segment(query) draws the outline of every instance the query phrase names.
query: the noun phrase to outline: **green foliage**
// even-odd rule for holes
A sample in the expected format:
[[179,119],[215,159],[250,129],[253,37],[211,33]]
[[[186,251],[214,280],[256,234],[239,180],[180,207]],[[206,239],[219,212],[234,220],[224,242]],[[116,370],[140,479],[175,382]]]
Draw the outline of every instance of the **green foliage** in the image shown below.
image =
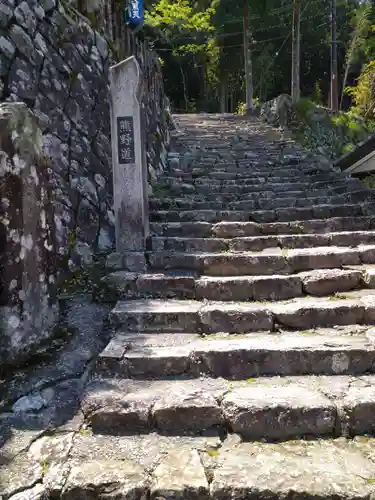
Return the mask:
[[236,109],[236,114],[240,115],[244,115],[245,113],[246,107],[246,103],[242,102],[239,102]]
[[375,118],[375,60],[373,60],[364,66],[363,70],[358,78],[356,86],[346,87],[345,92],[352,97],[358,113],[362,116],[370,118]]
[[369,188],[374,189],[375,189],[375,176],[371,175],[369,175],[362,179],[362,180]]
[[[244,102],[239,102],[236,109],[236,114],[239,115],[245,115],[246,109],[246,103]],[[253,98],[253,105],[256,106],[260,104],[260,101],[258,97],[254,97],[256,98]]]
[[307,98],[301,98],[295,105],[295,110],[297,114],[298,117],[301,118],[307,119],[308,117],[315,108],[316,107],[315,103],[311,100]]
[[312,96],[312,100],[314,103],[318,105],[322,105],[323,103],[323,98],[322,89],[319,81],[318,81],[315,83],[314,92]]
[[[163,60],[166,90],[176,110],[218,111],[222,93],[232,111],[241,112],[245,97],[243,38],[243,18],[245,1],[248,3],[250,27],[254,93],[264,102],[282,93],[290,93],[292,1],[288,0],[157,0],[149,0],[146,16],[146,35],[153,37],[155,46]],[[353,102],[363,116],[370,117],[364,94],[365,81],[369,74],[369,65],[375,58],[375,6],[371,0],[341,0],[337,5],[339,88],[358,87],[356,95],[354,90],[342,96],[343,109],[347,109]],[[330,3],[325,0],[315,0],[311,2],[302,1],[301,90],[303,96],[311,96],[312,103],[323,105],[328,102],[330,87],[329,69],[330,65],[330,34],[329,15]],[[301,102],[301,113],[309,109]],[[361,67],[366,68],[362,76]]]

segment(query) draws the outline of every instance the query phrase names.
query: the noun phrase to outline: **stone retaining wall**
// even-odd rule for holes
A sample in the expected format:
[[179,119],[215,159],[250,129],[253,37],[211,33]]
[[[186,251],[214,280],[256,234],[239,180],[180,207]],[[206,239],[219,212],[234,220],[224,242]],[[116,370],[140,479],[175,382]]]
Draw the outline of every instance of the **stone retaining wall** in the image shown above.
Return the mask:
[[[71,3],[52,0],[2,0],[0,6],[0,99],[7,101],[23,101],[39,117],[43,135],[44,151],[51,159],[54,174],[56,222],[59,254],[72,256],[76,261],[91,262],[93,253],[100,251],[109,251],[114,245],[114,219],[112,207],[112,184],[111,167],[108,70],[111,64],[132,54],[137,56],[145,77],[145,99],[143,103],[145,118],[149,180],[155,179],[166,163],[166,147],[169,141],[166,111],[166,102],[163,91],[161,69],[156,55],[130,33],[126,31],[119,13],[117,27],[114,33],[112,22],[98,23],[105,30],[93,29],[91,25],[96,18],[91,16],[89,20],[72,7]],[[108,13],[109,3],[105,5],[107,19],[113,20],[114,13]],[[114,36],[114,42],[108,38],[108,34]]]
[[327,108],[317,105],[305,99],[293,106],[290,95],[283,94],[262,104],[258,110],[260,117],[270,125],[291,131],[294,137],[313,153],[323,156],[332,162],[344,153],[354,148],[368,137],[371,132],[364,120],[344,112],[335,112]]

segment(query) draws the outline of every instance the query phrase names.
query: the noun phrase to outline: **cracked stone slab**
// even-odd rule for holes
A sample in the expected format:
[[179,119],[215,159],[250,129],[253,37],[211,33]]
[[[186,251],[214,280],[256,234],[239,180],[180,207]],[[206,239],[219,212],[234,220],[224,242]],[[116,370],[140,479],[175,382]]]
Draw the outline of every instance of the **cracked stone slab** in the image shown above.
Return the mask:
[[82,409],[95,432],[116,433],[118,434],[150,429],[154,424],[157,428],[172,431],[182,431],[208,428],[222,423],[221,411],[217,402],[227,390],[228,383],[220,379],[201,379],[190,379],[149,381],[141,380],[118,380],[114,379],[93,381],[86,389],[82,402]]
[[184,499],[185,500],[209,500],[209,487],[203,466],[198,453],[196,450],[174,449],[164,458],[161,461],[154,471],[152,476],[151,491],[151,499],[156,500],[162,498],[166,498],[176,500]]
[[373,486],[372,481],[375,476],[375,463],[367,455],[369,447],[374,448],[374,440],[368,439],[364,442],[339,439],[330,441],[294,441],[277,444],[243,443],[234,449],[219,456],[210,490],[212,500],[223,500],[228,497],[240,500],[266,496],[270,499],[284,498],[290,496],[300,499],[308,497],[326,499],[334,497],[350,499],[367,498],[373,494]]
[[26,453],[14,457],[11,461],[0,466],[0,494],[7,498],[23,490],[31,489],[35,485],[42,482],[43,474],[43,468],[41,463],[33,459],[34,458]]
[[173,455],[185,450],[189,456],[190,450],[200,451],[222,445],[220,439],[217,435],[197,436],[181,436],[163,435],[155,432],[151,432],[146,434],[136,434],[128,436],[99,435],[93,434],[89,431],[76,434],[74,446],[71,453],[71,459],[75,462],[81,462],[92,458],[92,456],[100,456],[101,458],[113,460],[121,460],[125,459],[133,461],[140,465],[146,472],[151,474],[162,460],[170,453]]
[[147,477],[143,469],[135,463],[129,460],[106,460],[99,457],[95,460],[84,461],[79,464],[74,464],[72,467],[61,496],[62,500],[84,500],[90,498],[105,498],[109,499],[130,498],[137,500],[143,500],[147,497],[148,487]]
[[29,489],[24,490],[11,496],[9,500],[44,500],[48,498],[49,492],[47,487],[43,484],[36,484],[35,486]]

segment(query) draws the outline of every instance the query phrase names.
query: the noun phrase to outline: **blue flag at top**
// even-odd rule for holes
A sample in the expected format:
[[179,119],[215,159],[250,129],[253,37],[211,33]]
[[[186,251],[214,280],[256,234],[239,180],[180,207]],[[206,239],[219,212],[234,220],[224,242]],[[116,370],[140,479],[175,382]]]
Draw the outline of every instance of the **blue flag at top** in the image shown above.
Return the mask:
[[139,28],[143,26],[144,22],[144,11],[143,0],[129,0],[129,5],[126,11],[126,23],[131,26],[135,28]]

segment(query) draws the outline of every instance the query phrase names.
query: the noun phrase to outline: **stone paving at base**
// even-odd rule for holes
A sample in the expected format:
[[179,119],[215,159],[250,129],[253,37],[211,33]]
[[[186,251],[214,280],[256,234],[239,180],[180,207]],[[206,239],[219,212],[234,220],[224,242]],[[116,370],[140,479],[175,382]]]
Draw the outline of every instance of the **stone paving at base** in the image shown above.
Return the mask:
[[0,387],[0,496],[2,500],[36,500],[61,498],[67,500],[167,500],[229,500],[311,498],[353,500],[373,498],[375,489],[375,327],[375,193],[359,181],[335,170],[325,159],[314,157],[293,141],[283,141],[277,131],[253,119],[246,121],[234,116],[202,115],[177,116],[180,132],[175,136],[175,150],[180,153],[154,187],[150,202],[151,235],[146,256],[147,268],[143,273],[133,268],[138,256],[113,254],[107,259],[108,274],[95,292],[96,304],[86,309],[86,320],[96,307],[110,309],[110,329],[104,337],[97,322],[87,331],[79,321],[77,326],[86,332],[58,357],[53,384],[46,374],[55,373],[50,365],[17,386],[15,382]]

